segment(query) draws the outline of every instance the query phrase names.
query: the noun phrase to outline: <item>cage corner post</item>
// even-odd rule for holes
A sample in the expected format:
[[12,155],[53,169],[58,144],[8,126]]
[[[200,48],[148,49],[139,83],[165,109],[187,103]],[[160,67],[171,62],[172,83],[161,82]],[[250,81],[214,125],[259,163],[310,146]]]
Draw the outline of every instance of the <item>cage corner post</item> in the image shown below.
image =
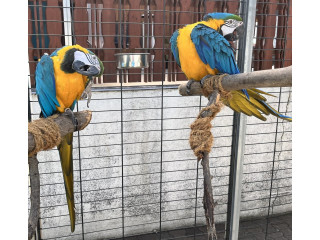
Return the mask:
[[[246,115],[235,112],[233,119],[232,142],[229,181],[228,204],[226,230],[226,240],[237,240],[239,232],[240,216],[241,193],[242,187],[243,164],[246,130]],[[240,6],[241,13],[245,26],[245,34],[243,38],[239,40],[238,66],[239,66],[241,72],[251,72],[254,31],[255,26],[256,10],[257,0],[244,0]]]

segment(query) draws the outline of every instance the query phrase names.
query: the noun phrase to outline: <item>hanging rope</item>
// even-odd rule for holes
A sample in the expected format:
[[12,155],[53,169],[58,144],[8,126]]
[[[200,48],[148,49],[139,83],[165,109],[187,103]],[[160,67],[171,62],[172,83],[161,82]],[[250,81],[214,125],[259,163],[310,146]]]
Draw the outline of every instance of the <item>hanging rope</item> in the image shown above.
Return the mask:
[[[198,115],[197,119],[190,125],[191,131],[189,141],[190,146],[199,160],[203,158],[205,152],[210,153],[211,149],[213,145],[213,136],[211,132],[212,125],[211,122],[216,116],[220,112],[224,105],[222,101],[218,101],[202,109]],[[224,74],[222,75],[216,75],[206,79],[203,85],[202,92],[203,90],[203,95],[207,97],[212,94],[214,90],[218,90],[219,93],[223,99],[229,99],[232,97],[231,93],[223,89],[221,84],[221,80],[228,74]],[[203,114],[206,112],[207,114]]]
[[217,75],[211,76],[211,77],[206,79],[203,85],[202,91],[204,96],[207,97],[216,89],[218,90],[222,98],[226,99],[230,99],[232,96],[231,92],[224,90],[221,83],[223,78],[229,74],[221,74],[223,75]]
[[34,149],[30,152],[28,154],[29,157],[40,151],[45,150],[51,149],[56,146],[61,142],[61,137],[60,130],[59,126],[55,123],[53,119],[57,117],[59,115],[54,115],[54,116],[46,118],[41,118],[32,122],[28,123],[28,132],[32,134],[34,138],[35,144],[35,145]]

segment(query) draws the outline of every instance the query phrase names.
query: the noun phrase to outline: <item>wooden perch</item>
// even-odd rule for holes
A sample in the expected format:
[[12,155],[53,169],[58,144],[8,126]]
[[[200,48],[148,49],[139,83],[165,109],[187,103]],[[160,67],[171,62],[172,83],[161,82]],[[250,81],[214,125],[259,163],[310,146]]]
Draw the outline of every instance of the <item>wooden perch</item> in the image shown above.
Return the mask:
[[211,122],[215,117],[222,109],[223,105],[220,101],[220,93],[215,88],[208,96],[209,101],[206,107],[200,111],[196,120],[192,123],[190,127],[191,129],[189,141],[190,146],[199,161],[201,158],[201,162],[203,169],[204,185],[203,206],[205,211],[205,215],[207,226],[208,240],[218,239],[217,237],[214,219],[214,208],[215,206],[213,198],[212,184],[211,181],[212,177],[210,173],[209,158],[209,154],[212,148],[213,143],[214,139],[211,130],[212,126]]
[[38,165],[38,161],[36,157],[36,155],[34,155],[28,159],[29,167],[30,182],[31,190],[31,195],[30,199],[31,203],[30,211],[28,221],[28,240],[32,239],[36,229],[39,217],[40,209],[40,182]]
[[[28,130],[34,129],[38,130],[36,134],[40,134],[40,138],[43,137],[44,141],[41,141],[41,148],[37,148],[37,151],[28,158],[30,179],[31,193],[30,199],[31,205],[28,222],[28,240],[32,239],[36,229],[39,217],[40,207],[40,182],[38,166],[38,162],[36,152],[47,149],[51,147],[51,148],[59,144],[61,139],[68,133],[74,132],[75,130],[71,117],[66,112],[61,114],[55,115],[48,118],[44,118],[36,120],[30,123],[29,124]],[[88,110],[80,112],[75,112],[74,114],[78,121],[78,126],[79,130],[82,130],[91,122],[92,112]],[[35,138],[33,134],[28,131],[28,155],[35,150],[36,144]],[[49,133],[42,128],[47,125],[46,124],[55,126],[51,129],[59,131],[53,134],[58,138],[51,138],[47,136],[41,136],[41,135],[46,135]],[[57,140],[53,141],[49,144],[48,139],[51,140]],[[42,127],[37,129],[37,125]]]
[[[204,152],[203,157],[201,163],[203,168],[204,184],[204,188],[203,205],[205,212],[207,227],[208,240],[218,239],[217,238],[217,237],[214,218],[214,209],[215,205],[213,197],[212,184],[211,179],[212,181],[212,177],[210,172],[209,159],[209,152]],[[208,107],[209,105],[218,103],[220,99],[220,96],[217,90],[214,90],[208,97],[209,101],[207,105]],[[209,110],[205,111],[200,114],[201,118],[204,118],[212,115],[213,113]]]
[[207,226],[207,228],[208,240],[210,240],[217,239],[217,235],[215,226],[214,215],[214,209],[215,205],[213,197],[212,182],[211,183],[212,177],[210,173],[209,158],[209,154],[208,152],[204,152],[204,156],[201,162],[202,166],[203,166],[204,186],[203,207],[204,207]]
[[[60,131],[60,135],[62,139],[67,133],[75,132],[74,131],[74,126],[71,119],[70,114],[69,116],[66,112],[61,114],[52,116],[52,120],[58,125]],[[83,129],[90,123],[92,115],[92,112],[88,110],[84,110],[86,111],[77,112],[73,112],[78,121],[79,130]],[[32,152],[34,150],[35,146],[35,141],[34,137],[32,133],[28,132],[28,153]],[[40,120],[43,121],[48,121],[46,120],[48,119],[44,118]],[[39,151],[46,149],[46,145],[41,150]],[[36,124],[36,122],[32,122],[31,124]],[[59,143],[55,144],[58,145]]]
[[[292,66],[289,67],[267,70],[256,71],[248,73],[243,73],[232,75],[228,75],[223,78],[221,82],[223,89],[227,91],[245,89],[255,88],[274,87],[288,87],[292,86]],[[184,96],[197,95],[202,95],[202,89],[199,82],[193,82],[191,86],[190,93],[187,93],[187,85],[186,83],[179,85],[179,91],[180,95]]]

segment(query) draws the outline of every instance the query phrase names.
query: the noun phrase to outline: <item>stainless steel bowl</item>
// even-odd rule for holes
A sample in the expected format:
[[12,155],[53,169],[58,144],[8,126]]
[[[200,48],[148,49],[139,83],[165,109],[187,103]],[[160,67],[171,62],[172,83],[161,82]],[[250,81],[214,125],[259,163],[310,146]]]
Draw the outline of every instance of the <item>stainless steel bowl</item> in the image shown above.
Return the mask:
[[119,53],[114,55],[117,57],[117,68],[120,69],[124,69],[143,68],[148,68],[149,66],[149,64],[148,59],[150,54],[148,53]]

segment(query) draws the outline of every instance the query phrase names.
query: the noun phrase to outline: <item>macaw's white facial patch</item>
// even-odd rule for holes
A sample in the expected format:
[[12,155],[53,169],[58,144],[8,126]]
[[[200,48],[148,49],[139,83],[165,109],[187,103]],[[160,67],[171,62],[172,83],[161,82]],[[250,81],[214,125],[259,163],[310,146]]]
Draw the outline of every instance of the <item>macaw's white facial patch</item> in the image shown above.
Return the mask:
[[223,36],[225,36],[229,34],[233,33],[233,31],[234,31],[236,27],[231,27],[224,25],[223,26],[222,24],[221,29]]
[[99,71],[101,70],[99,62],[97,57],[96,56],[89,53],[87,53],[87,54],[81,51],[75,51],[74,54],[74,61],[80,61],[84,63],[86,65],[91,65],[96,67]]
[[236,28],[243,24],[243,22],[242,21],[238,21],[233,19],[229,19],[224,22],[226,23],[221,26],[221,30],[224,37],[225,36],[229,34],[233,33]]

